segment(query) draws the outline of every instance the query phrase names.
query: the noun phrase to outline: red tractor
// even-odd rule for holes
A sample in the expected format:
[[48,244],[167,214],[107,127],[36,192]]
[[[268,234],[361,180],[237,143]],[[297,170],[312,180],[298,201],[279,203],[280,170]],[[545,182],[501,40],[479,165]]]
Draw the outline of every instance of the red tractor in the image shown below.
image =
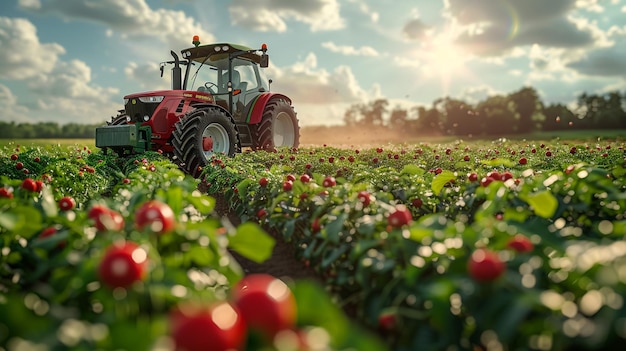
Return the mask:
[[[201,174],[202,169],[215,152],[231,156],[245,148],[272,150],[278,147],[296,148],[299,144],[299,127],[297,118],[289,98],[282,94],[270,92],[270,80],[266,79],[261,69],[268,66],[269,59],[266,45],[256,49],[226,43],[201,45],[197,36],[193,40],[194,47],[182,50],[182,61],[172,50],[173,61],[161,63],[161,76],[166,64],[172,64],[172,89],[131,94],[124,97],[124,109],[105,126],[96,128],[96,146],[106,151],[110,149],[121,155],[160,150],[174,161],[185,171],[196,178]],[[184,74],[181,66],[185,66]]]

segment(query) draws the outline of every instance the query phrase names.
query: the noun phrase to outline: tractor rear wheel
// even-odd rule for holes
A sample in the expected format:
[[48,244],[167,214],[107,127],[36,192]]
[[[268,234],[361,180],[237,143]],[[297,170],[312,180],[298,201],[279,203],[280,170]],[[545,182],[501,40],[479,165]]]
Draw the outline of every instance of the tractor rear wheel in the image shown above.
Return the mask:
[[179,165],[184,171],[197,178],[201,173],[203,168],[214,154],[224,154],[232,157],[235,153],[240,152],[240,144],[238,134],[233,121],[224,111],[216,108],[207,108],[195,110],[182,117],[175,125],[172,142],[174,149],[174,155]]
[[297,117],[291,105],[286,101],[282,99],[275,99],[269,101],[265,108],[262,120],[258,123],[254,129],[255,133],[254,144],[255,149],[273,150],[277,147],[285,147],[296,148],[299,144],[299,127]]

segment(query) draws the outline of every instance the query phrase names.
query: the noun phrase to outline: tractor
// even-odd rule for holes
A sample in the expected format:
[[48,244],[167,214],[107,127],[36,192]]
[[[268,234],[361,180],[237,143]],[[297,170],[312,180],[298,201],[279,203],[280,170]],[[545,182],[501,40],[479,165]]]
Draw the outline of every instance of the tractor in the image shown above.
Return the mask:
[[124,108],[104,126],[96,128],[96,146],[106,152],[110,150],[122,156],[150,151],[162,152],[189,174],[197,178],[215,153],[233,156],[246,147],[256,150],[274,150],[279,147],[297,148],[299,144],[299,127],[297,118],[289,98],[282,94],[270,92],[271,81],[266,78],[261,68],[268,67],[269,59],[265,43],[258,49],[227,43],[200,45],[199,37],[195,36],[192,42],[194,46],[181,51],[182,61],[175,52],[171,50],[172,61],[162,62],[160,66],[161,77],[165,66],[171,65],[171,89],[130,94],[124,97]]

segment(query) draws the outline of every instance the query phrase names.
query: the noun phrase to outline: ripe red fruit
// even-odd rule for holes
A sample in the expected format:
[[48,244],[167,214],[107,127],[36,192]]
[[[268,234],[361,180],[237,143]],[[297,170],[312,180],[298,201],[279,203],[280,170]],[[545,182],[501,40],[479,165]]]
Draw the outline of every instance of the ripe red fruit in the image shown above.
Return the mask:
[[33,192],[38,192],[38,187],[36,181],[30,178],[25,178],[27,179],[24,179],[21,185],[22,188],[28,191]]
[[383,151],[383,149],[379,147],[379,148],[376,149],[377,154],[378,153],[382,153]]
[[135,223],[138,230],[148,229],[153,232],[161,234],[168,232],[174,229],[176,224],[176,217],[170,206],[158,200],[151,200],[146,202],[139,208],[135,211]]
[[371,198],[369,192],[365,191],[359,191],[357,195],[358,200],[362,203],[364,207],[368,206],[371,202]]
[[[57,233],[57,229],[54,227],[49,227],[40,232],[38,239],[42,239],[53,236]],[[57,247],[63,248],[66,244],[65,240],[57,242]]]
[[176,350],[195,351],[212,351],[243,350],[246,340],[247,330],[246,325],[237,307],[227,302],[221,302],[208,306],[200,306],[189,304],[190,303],[178,305],[169,315],[170,334]]
[[40,157],[36,157],[32,160],[34,160],[34,162],[40,162],[41,161]]
[[494,181],[495,179],[491,177],[483,177],[480,182],[480,185],[484,187],[486,187]]
[[382,312],[378,317],[378,325],[380,329],[387,331],[391,331],[396,329],[397,325],[397,317],[396,313],[388,311],[384,312]]
[[534,247],[533,243],[531,242],[529,238],[521,234],[517,234],[512,238],[508,241],[507,246],[512,249],[520,253],[530,252],[533,251]]
[[297,315],[295,298],[287,285],[279,279],[267,274],[252,274],[245,277],[237,283],[233,289],[233,301],[240,311],[249,328],[259,330],[271,340],[279,331],[291,328],[295,325]]
[[412,205],[417,208],[421,208],[423,204],[423,202],[420,198],[416,198],[411,201]]
[[548,157],[551,157],[552,155],[551,151],[546,151],[545,155]]
[[349,156],[348,159],[349,162],[353,163],[355,160],[356,159],[352,156]]
[[327,176],[323,181],[322,185],[325,187],[331,187],[336,185],[336,181],[334,177],[331,176]]
[[465,161],[469,161],[470,159],[469,155],[465,155],[463,159]]
[[97,230],[102,231],[110,230],[113,231],[121,231],[124,227],[124,219],[121,214],[117,212],[112,210],[105,206],[96,204],[89,210],[88,215],[89,218],[94,221],[94,224]]
[[577,152],[577,148],[575,147],[571,147],[570,152],[571,154],[575,154]]
[[22,170],[24,167],[23,163],[22,162],[18,162],[15,164],[15,168],[18,170]]
[[122,181],[123,184],[130,184],[130,182],[131,182],[129,178],[124,178]]
[[320,218],[315,218],[311,224],[311,229],[313,233],[316,233],[320,231],[321,229],[321,225],[319,219]]
[[484,282],[492,281],[501,276],[505,269],[505,264],[501,261],[499,257],[495,252],[485,249],[478,249],[472,253],[468,263],[468,271],[471,277],[477,281]]
[[521,165],[526,165],[528,161],[527,158],[523,157],[519,159],[518,163]]
[[62,198],[58,201],[59,208],[63,211],[68,211],[72,209],[76,206],[76,202],[75,201],[72,197],[67,196]]
[[8,189],[4,187],[3,187],[1,188],[0,189],[0,198],[13,198],[13,193]]
[[334,156],[333,158],[332,156],[328,158],[328,162],[330,163],[334,163]]
[[108,247],[98,267],[98,272],[100,280],[106,285],[112,288],[122,287],[127,288],[135,282],[140,280],[145,276],[147,265],[147,252],[136,244],[132,242],[124,242],[114,244]]
[[513,174],[507,171],[501,174],[500,177],[502,181],[506,181],[513,178]]
[[259,179],[259,185],[262,187],[266,187],[268,184],[268,179],[265,177],[263,177]]
[[376,157],[375,156],[372,160],[372,162],[376,164],[377,162],[378,164],[379,159]]
[[13,154],[9,157],[12,158],[10,159],[14,161],[18,159],[18,155],[17,154]]
[[293,182],[296,180],[295,176],[293,174],[289,174],[286,176],[286,180]]
[[303,183],[308,183],[311,179],[311,177],[307,174],[302,174],[300,178],[300,181]]
[[388,220],[389,225],[395,228],[400,228],[405,225],[409,224],[412,220],[412,216],[410,210],[406,206],[402,205],[396,205],[395,210],[389,215]]
[[292,182],[288,180],[284,182],[283,183],[283,187],[282,185],[283,191],[288,192],[292,190],[293,186],[293,182]]
[[478,175],[475,173],[470,173],[468,176],[468,180],[472,182],[474,182],[478,180]]
[[258,219],[261,219],[265,217],[266,215],[267,217],[267,212],[266,210],[262,208],[257,211],[257,215],[256,213]]

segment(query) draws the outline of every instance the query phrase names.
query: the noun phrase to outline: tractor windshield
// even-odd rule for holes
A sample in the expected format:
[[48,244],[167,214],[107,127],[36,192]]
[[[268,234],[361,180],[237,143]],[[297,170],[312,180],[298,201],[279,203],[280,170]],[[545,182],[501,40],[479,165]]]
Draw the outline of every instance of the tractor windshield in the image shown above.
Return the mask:
[[[204,61],[195,61],[192,70],[193,75],[191,77],[187,89],[201,91],[205,91],[215,95],[228,94],[228,83],[229,79],[228,70],[228,58],[224,57],[218,60],[212,59]],[[266,77],[259,69],[258,65],[251,61],[241,58],[235,58],[232,62],[232,68],[233,70],[231,79],[233,90],[241,90],[241,92],[252,91],[269,91],[269,85]]]

